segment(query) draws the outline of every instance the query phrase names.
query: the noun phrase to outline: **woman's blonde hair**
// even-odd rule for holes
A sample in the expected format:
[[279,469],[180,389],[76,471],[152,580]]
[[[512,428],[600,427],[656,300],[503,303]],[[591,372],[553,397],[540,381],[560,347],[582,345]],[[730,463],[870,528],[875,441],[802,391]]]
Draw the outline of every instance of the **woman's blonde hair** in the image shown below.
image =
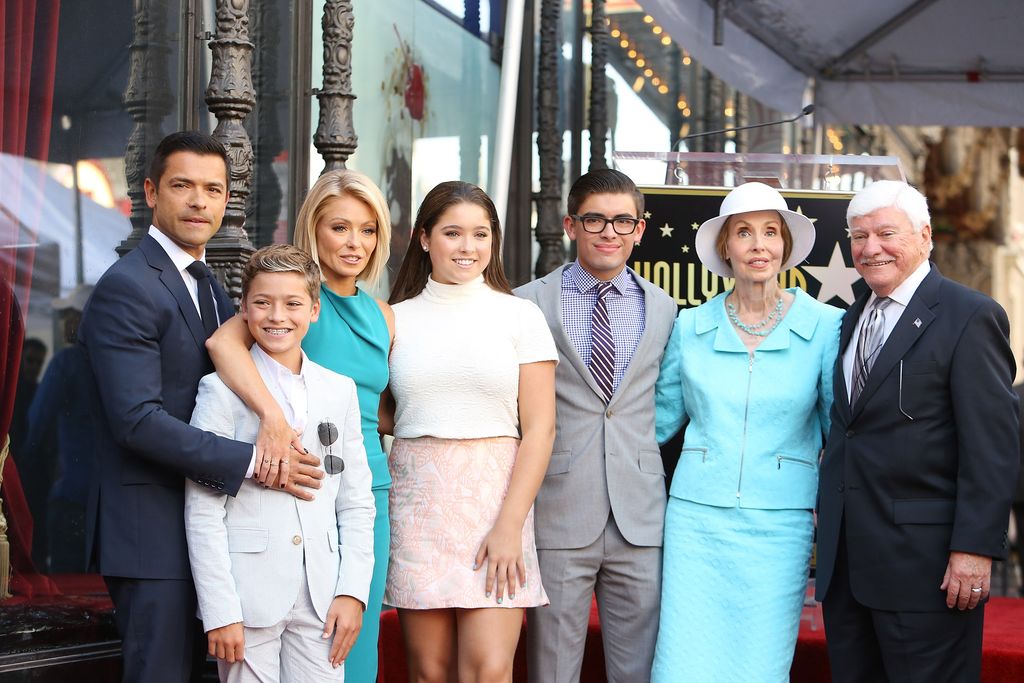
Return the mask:
[[390,213],[387,202],[378,186],[364,174],[350,170],[334,170],[323,173],[310,189],[299,211],[294,231],[294,245],[308,253],[319,265],[320,261],[316,244],[316,226],[323,216],[325,204],[333,198],[351,196],[365,203],[374,215],[377,226],[377,245],[370,257],[366,267],[357,277],[372,284],[377,282],[384,271],[390,255],[391,227]]

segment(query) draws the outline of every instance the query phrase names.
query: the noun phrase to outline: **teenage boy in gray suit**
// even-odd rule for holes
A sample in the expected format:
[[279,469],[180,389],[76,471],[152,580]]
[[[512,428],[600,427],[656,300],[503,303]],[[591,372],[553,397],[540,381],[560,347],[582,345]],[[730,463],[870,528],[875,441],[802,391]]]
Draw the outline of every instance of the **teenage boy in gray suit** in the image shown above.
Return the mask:
[[643,198],[627,175],[606,168],[582,175],[571,188],[563,228],[577,245],[578,260],[517,289],[515,294],[535,302],[543,310],[556,342],[560,361],[556,371],[557,433],[548,471],[535,502],[536,540],[543,584],[551,605],[528,610],[528,667],[530,683],[559,683],[579,680],[592,596],[596,593],[601,619],[608,681],[639,682],[649,680],[656,638],[660,597],[663,521],[666,502],[665,473],[654,432],[654,385],[677,310],[672,298],[624,265],[644,233]]

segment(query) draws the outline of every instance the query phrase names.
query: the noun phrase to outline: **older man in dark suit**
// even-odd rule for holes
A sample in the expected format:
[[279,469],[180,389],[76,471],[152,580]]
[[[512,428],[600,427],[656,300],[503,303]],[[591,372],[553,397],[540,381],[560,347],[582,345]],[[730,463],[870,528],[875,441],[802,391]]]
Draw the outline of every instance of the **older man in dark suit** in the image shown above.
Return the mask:
[[847,214],[854,264],[871,289],[847,311],[841,333],[841,353],[836,366],[832,423],[820,474],[817,597],[822,600],[833,681],[978,681],[980,670],[984,602],[989,595],[992,559],[1006,555],[1006,530],[1019,461],[1017,398],[1011,388],[1015,371],[1005,311],[988,297],[943,277],[928,259],[932,242],[926,198],[905,183],[879,180],[853,197]]
[[115,618],[123,643],[125,681],[188,681],[193,665],[193,644],[203,633],[196,619],[196,596],[191,574],[184,529],[184,478],[235,495],[244,477],[257,476],[302,498],[311,495],[302,485],[316,487],[316,457],[303,455],[288,480],[279,481],[276,462],[255,462],[255,446],[216,436],[190,426],[199,380],[213,369],[204,345],[208,335],[235,312],[231,302],[205,265],[205,246],[221,225],[228,196],[228,158],[223,146],[207,134],[186,132],[171,134],[159,144],[145,186],[148,205],[153,209],[153,224],[137,248],[111,267],[100,280],[86,307],[79,333],[95,381],[97,418],[97,468],[87,508],[87,547],[104,577],[115,606]]

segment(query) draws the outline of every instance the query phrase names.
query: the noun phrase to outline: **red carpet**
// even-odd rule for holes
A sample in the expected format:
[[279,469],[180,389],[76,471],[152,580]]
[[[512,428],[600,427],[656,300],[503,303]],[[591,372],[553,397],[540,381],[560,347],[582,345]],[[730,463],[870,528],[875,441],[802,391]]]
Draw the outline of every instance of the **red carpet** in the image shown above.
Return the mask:
[[[1024,599],[1006,598],[993,598],[986,608],[982,683],[1017,683],[1024,680]],[[792,683],[827,683],[830,678],[824,631],[819,608],[805,608],[791,676]],[[400,627],[394,610],[382,614],[380,637],[380,672],[378,680],[384,683],[406,683],[408,679]],[[605,680],[605,673],[598,615],[596,605],[592,609],[581,680],[584,683],[597,683]],[[526,683],[525,642],[525,626],[516,655],[513,680],[517,683]]]

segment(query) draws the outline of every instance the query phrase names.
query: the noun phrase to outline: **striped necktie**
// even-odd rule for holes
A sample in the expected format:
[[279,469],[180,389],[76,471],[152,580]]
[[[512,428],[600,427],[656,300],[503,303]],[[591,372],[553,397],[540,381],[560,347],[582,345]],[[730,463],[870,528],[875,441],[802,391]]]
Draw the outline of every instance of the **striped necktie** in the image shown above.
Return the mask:
[[610,401],[614,388],[615,352],[615,345],[610,325],[606,298],[613,285],[609,282],[602,282],[597,285],[597,298],[592,312],[591,329],[591,348],[589,368],[598,386],[601,390],[606,403]]
[[887,297],[881,297],[876,299],[862,327],[855,353],[852,377],[851,405],[855,404],[867,381],[868,376],[884,342],[885,317],[884,309],[893,301]]

